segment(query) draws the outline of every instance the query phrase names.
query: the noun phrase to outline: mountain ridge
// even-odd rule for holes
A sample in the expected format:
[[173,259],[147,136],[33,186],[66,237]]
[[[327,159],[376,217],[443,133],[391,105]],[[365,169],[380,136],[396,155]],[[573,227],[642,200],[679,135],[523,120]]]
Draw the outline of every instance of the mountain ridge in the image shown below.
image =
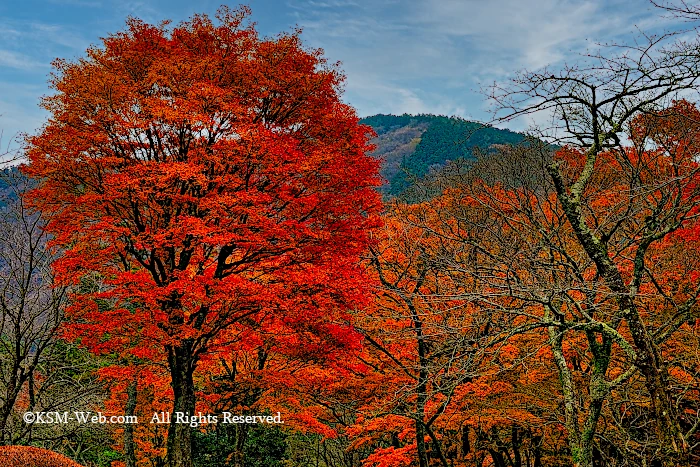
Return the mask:
[[522,143],[526,136],[522,134],[457,117],[423,114],[416,115],[408,114],[398,115],[378,114],[362,118],[360,122],[371,127],[378,134],[371,142],[377,147],[371,154],[383,161],[380,172],[387,183],[382,188],[383,193],[391,197],[399,196],[417,180],[424,177],[432,170],[438,170],[450,161],[461,159],[469,160],[474,158],[474,150],[489,151],[493,145]]

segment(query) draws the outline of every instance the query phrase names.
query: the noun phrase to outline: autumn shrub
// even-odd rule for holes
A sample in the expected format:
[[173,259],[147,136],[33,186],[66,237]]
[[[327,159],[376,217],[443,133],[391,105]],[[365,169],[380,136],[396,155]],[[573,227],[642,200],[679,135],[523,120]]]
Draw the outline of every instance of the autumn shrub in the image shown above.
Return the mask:
[[26,446],[0,446],[0,461],[5,465],[17,467],[82,467],[81,465],[60,454],[44,449]]

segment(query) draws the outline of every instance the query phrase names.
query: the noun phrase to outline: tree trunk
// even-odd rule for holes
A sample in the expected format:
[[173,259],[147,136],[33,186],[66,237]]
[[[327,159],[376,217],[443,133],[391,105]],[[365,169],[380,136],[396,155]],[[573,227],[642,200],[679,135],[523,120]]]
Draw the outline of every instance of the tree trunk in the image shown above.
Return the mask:
[[669,386],[667,370],[661,357],[661,353],[638,314],[637,308],[629,297],[622,297],[623,305],[629,310],[626,317],[629,329],[638,352],[636,365],[644,377],[649,395],[656,425],[658,440],[661,446],[674,461],[684,465],[688,463],[688,445],[683,435],[675,403],[668,390]]
[[419,463],[419,467],[428,467],[427,456],[427,452],[425,442],[425,434],[423,422],[420,420],[416,420],[415,423],[416,436],[417,446],[417,452]]
[[538,436],[536,437],[532,437],[532,443],[534,447],[533,452],[534,459],[532,467],[542,467],[542,463],[541,458],[542,458],[541,451],[542,436]]
[[6,438],[5,434],[7,425],[7,421],[11,412],[11,407],[8,403],[0,409],[0,445],[6,444]]
[[[548,330],[549,344],[554,356],[554,360],[556,365],[562,391],[564,405],[565,425],[570,450],[574,467],[592,467],[592,448],[590,453],[587,445],[582,446],[579,425],[579,408],[577,395],[572,374],[567,364],[563,349],[563,345],[564,331],[558,327],[550,326]],[[546,315],[545,318],[550,319]]]
[[462,429],[461,444],[461,455],[460,459],[465,459],[467,455],[471,452],[471,449],[469,437],[469,426],[465,425]]
[[[620,312],[620,317],[626,321],[637,352],[635,364],[644,377],[651,401],[659,444],[666,450],[667,455],[683,465],[687,463],[688,445],[683,435],[675,405],[669,391],[667,371],[658,348],[640,315],[634,299],[636,291],[626,284],[620,271],[609,256],[606,243],[596,236],[586,223],[583,215],[581,197],[586,183],[593,171],[593,165],[600,148],[593,146],[587,155],[586,165],[578,181],[571,186],[568,194],[562,177],[556,164],[552,164],[547,168],[556,188],[558,198],[580,244],[586,253],[596,266],[597,271],[615,295]],[[635,260],[635,273],[641,273],[644,263],[644,253],[653,240],[647,240],[638,247]]]
[[171,384],[174,395],[174,401],[167,441],[167,467],[193,467],[191,427],[187,423],[178,422],[178,413],[190,418],[194,414],[195,406],[195,400],[193,374],[196,364],[191,352],[192,344],[189,340],[184,340],[179,346],[168,347],[168,359],[171,376]]
[[428,373],[425,341],[422,331],[422,322],[415,309],[413,303],[408,303],[411,312],[413,324],[415,329],[417,342],[417,349],[419,360],[419,368],[417,392],[416,405],[416,420],[415,425],[416,431],[417,451],[419,463],[419,467],[428,467],[427,452],[425,442],[425,428],[424,424],[425,412],[425,407],[427,396],[427,383]]
[[513,425],[512,428],[511,441],[513,449],[513,467],[522,467],[522,460],[521,456],[520,449],[522,442],[522,438],[520,435],[519,430],[517,425]]
[[493,465],[497,467],[506,467],[506,465],[504,457],[502,453],[491,447],[488,447],[487,449],[493,461]]
[[[136,460],[134,436],[134,425],[127,423],[124,427],[124,451],[126,467],[136,467]],[[129,385],[127,389],[127,402],[125,410],[125,416],[131,416],[135,415],[137,392],[137,381],[135,378]]]
[[[10,371],[10,378],[4,392],[4,403],[2,407],[0,407],[0,446],[12,441],[11,436],[6,436],[7,426],[7,422],[13,410],[19,391],[18,385],[20,388],[24,380],[20,377],[16,376],[22,372],[19,362],[19,358],[14,357],[13,367]],[[17,349],[17,357],[21,354],[18,347]]]
[[235,436],[234,449],[232,457],[232,467],[244,467],[245,459],[245,444],[247,437],[247,426],[243,424],[236,424],[235,427]]

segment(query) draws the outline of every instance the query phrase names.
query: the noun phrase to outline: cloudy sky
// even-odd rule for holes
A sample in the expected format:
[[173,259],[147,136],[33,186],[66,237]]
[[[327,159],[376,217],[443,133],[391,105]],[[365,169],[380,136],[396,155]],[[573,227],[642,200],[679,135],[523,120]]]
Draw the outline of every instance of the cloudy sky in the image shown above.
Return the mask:
[[[432,113],[458,116],[485,121],[489,120],[488,103],[479,90],[495,81],[504,81],[516,71],[571,63],[588,50],[596,50],[599,43],[609,41],[626,42],[637,32],[656,33],[688,26],[666,17],[645,0],[249,0],[259,33],[268,37],[301,25],[303,41],[310,47],[323,48],[330,61],[340,61],[347,76],[345,100],[356,107],[361,116],[383,113]],[[39,97],[50,92],[46,83],[54,57],[78,58],[90,44],[99,44],[100,38],[123,29],[125,18],[130,15],[155,23],[168,18],[178,23],[194,13],[214,14],[222,0],[3,0],[0,4],[0,129],[4,131],[3,145],[19,132],[35,133],[47,116],[38,106]],[[525,122],[511,123],[515,130]]]

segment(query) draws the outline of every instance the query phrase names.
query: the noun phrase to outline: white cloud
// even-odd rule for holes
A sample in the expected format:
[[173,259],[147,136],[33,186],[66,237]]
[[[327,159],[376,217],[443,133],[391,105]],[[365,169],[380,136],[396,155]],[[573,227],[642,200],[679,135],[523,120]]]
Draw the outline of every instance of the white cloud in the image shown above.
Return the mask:
[[354,1],[350,0],[306,0],[304,3],[290,2],[287,5],[292,8],[296,9],[317,8],[337,8],[354,7],[360,5]]
[[678,24],[674,19],[661,19],[659,11],[652,10],[647,0],[440,0],[288,0],[297,23],[304,28],[303,39],[312,46],[323,48],[331,61],[340,60],[347,75],[347,100],[363,114],[382,112],[436,113],[488,119],[484,96],[479,94],[480,86],[507,79],[517,71],[578,61],[583,53],[596,50],[600,43],[610,41],[624,43],[638,26],[645,31]]
[[90,44],[81,31],[56,24],[36,21],[5,21],[0,22],[0,35],[3,39],[3,45],[5,50],[11,51],[15,54],[40,58],[48,65],[49,60],[61,52],[65,53],[66,49],[76,52],[83,52]]
[[[277,30],[288,30],[295,23],[304,28],[302,38],[309,47],[322,47],[331,62],[340,60],[347,75],[345,100],[355,106],[361,115],[376,113],[434,113],[486,120],[489,116],[485,97],[479,93],[481,85],[506,80],[516,71],[578,60],[578,54],[608,40],[623,42],[636,25],[646,32],[666,26],[677,27],[678,20],[660,18],[661,12],[653,10],[647,0],[253,0],[253,20],[267,17]],[[129,14],[154,23],[170,17],[176,22],[192,11],[213,11],[220,2],[205,0],[184,5],[151,0],[47,0],[86,13],[90,20],[54,24],[49,16],[41,17],[41,23],[0,18],[0,36],[3,40],[0,56],[0,65],[10,71],[1,78],[9,83],[0,100],[15,102],[13,88],[31,75],[34,83],[45,83],[45,70],[53,57],[81,56],[87,47],[109,33],[123,29],[124,19]],[[37,96],[47,92],[45,88],[31,100],[33,106]],[[9,115],[5,111],[6,126]]]
[[166,19],[171,19],[165,12],[165,14],[153,6],[153,2],[146,2],[138,0],[119,0],[113,1],[116,11],[118,17],[132,16],[140,19],[148,23],[157,24]]
[[86,7],[93,8],[97,8],[102,6],[102,3],[100,1],[92,0],[48,0],[50,3],[59,5],[70,6]]
[[32,133],[38,130],[46,121],[46,112],[40,109],[36,105],[32,108],[27,108],[19,103],[0,100],[0,155],[20,148],[23,144],[21,138],[22,133]]
[[487,2],[451,0],[425,0],[418,3],[413,22],[427,35],[433,33],[447,36],[471,47],[473,52],[506,58],[514,67],[537,68],[562,60],[567,52],[566,48],[587,38],[599,38],[601,31],[617,31],[624,25],[626,18],[604,14],[602,2],[582,2],[547,0],[530,1],[516,0],[504,0]]
[[28,56],[21,53],[9,50],[0,49],[0,66],[22,70],[30,70],[38,68],[47,67],[47,65],[35,60]]
[[27,25],[25,36],[45,45],[49,44],[53,46],[57,45],[65,47],[72,50],[82,52],[90,45],[90,41],[77,33],[77,32],[58,25],[36,22],[32,22]]

